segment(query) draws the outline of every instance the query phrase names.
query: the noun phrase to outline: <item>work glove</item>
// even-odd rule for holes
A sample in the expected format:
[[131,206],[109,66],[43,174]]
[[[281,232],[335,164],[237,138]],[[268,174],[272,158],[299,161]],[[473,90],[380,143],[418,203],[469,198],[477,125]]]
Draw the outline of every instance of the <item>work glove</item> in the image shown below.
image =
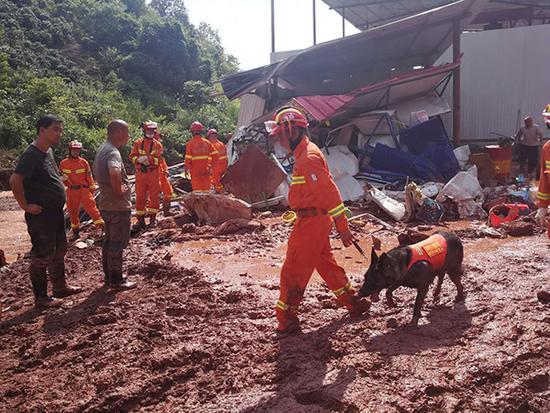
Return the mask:
[[541,226],[545,226],[545,220],[547,213],[547,209],[546,207],[542,207],[540,208],[539,208],[535,216],[535,219],[537,223]]
[[150,163],[148,157],[144,155],[138,157],[137,162],[143,165],[149,166]]

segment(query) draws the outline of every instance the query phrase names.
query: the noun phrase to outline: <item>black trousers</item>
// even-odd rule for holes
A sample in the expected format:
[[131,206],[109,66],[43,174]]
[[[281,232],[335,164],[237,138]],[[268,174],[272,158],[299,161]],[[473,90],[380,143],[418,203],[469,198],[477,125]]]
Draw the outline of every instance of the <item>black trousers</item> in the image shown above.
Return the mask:
[[123,278],[122,272],[123,262],[122,257],[124,249],[128,246],[130,238],[131,211],[110,211],[100,210],[100,214],[105,222],[105,236],[102,248],[102,264],[105,277],[105,281],[114,284],[118,284],[122,282]]
[[65,269],[64,260],[67,250],[67,242],[64,223],[64,215],[62,209],[49,210],[45,209],[38,215],[25,214],[25,218],[32,245],[31,256],[30,275],[33,291],[36,296],[43,296],[47,295],[47,273],[49,273],[51,283],[54,291],[61,289],[65,286]]
[[527,162],[528,172],[529,174],[533,173],[537,169],[539,160],[539,146],[531,146],[519,144],[517,149],[518,153],[518,161],[522,170]]

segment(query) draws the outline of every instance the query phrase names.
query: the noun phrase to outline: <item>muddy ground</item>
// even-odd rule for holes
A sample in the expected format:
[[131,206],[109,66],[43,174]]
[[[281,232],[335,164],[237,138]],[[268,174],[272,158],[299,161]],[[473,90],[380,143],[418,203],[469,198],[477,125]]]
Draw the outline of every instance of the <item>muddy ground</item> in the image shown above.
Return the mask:
[[[314,275],[302,308],[303,333],[277,341],[271,338],[275,325],[273,304],[278,292],[278,277],[289,229],[276,217],[261,219],[266,228],[255,233],[204,240],[176,229],[155,230],[133,240],[126,254],[126,271],[139,285],[137,289],[116,294],[102,287],[99,244],[81,250],[72,245],[67,257],[68,281],[86,288],[81,294],[65,299],[61,309],[40,312],[33,308],[27,273],[28,261],[21,259],[0,271],[2,313],[0,328],[0,412],[111,412],[115,411],[180,412],[550,412],[548,381],[550,330],[549,305],[537,301],[537,292],[550,287],[550,253],[545,235],[517,238],[495,239],[468,237],[470,223],[456,223],[451,227],[465,236],[466,251],[464,284],[468,294],[465,303],[454,304],[454,285],[446,279],[439,303],[427,298],[419,328],[412,330],[405,328],[412,315],[414,291],[397,289],[398,308],[391,309],[382,302],[374,304],[366,317],[352,319],[336,305],[329,292]],[[355,250],[339,248],[335,253],[356,285],[360,282],[366,263]],[[368,252],[374,224],[355,228],[362,245]],[[383,231],[377,233],[385,250],[398,244],[394,233]]]

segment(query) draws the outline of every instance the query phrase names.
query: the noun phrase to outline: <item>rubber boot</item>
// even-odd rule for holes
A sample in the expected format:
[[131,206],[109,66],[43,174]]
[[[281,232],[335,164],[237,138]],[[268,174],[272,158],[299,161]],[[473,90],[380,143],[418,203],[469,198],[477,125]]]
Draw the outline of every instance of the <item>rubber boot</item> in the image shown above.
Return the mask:
[[151,227],[155,227],[157,223],[156,220],[156,215],[150,215],[149,226]]
[[336,298],[343,305],[344,305],[351,315],[356,316],[361,315],[369,310],[370,306],[371,306],[370,302],[363,298],[356,296],[354,290],[348,290]]
[[36,266],[31,263],[30,270],[30,276],[33,292],[35,296],[47,296],[47,271],[46,267]]
[[136,224],[132,227],[132,231],[139,231],[145,228],[146,227],[145,218],[144,216],[139,216],[138,215]]
[[75,241],[79,238],[79,228],[73,228],[72,231],[71,237],[68,240],[72,242]]
[[296,332],[300,330],[300,322],[297,315],[298,314],[297,309],[291,308],[286,309],[288,310],[283,310],[278,307],[276,309],[276,317],[278,321],[278,326],[276,330],[276,337],[282,337]]
[[76,294],[81,292],[83,288],[68,285],[66,284],[64,266],[63,264],[58,264],[50,266],[50,277],[52,285],[52,295],[57,298],[61,298]]
[[171,201],[169,200],[165,200],[167,201],[163,201],[162,207],[163,209],[163,213],[164,217],[168,217],[173,215],[170,211]]

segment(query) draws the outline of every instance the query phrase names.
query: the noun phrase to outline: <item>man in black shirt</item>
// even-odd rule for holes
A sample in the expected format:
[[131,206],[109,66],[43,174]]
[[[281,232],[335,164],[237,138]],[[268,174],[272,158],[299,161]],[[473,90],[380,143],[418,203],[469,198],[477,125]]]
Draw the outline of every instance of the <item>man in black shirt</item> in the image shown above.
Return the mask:
[[67,251],[67,242],[65,230],[63,209],[66,199],[65,189],[58,171],[51,146],[59,143],[63,129],[63,124],[60,119],[52,115],[45,115],[37,123],[37,138],[25,151],[20,157],[14,172],[9,180],[14,196],[21,207],[25,212],[25,218],[32,245],[31,254],[30,276],[35,299],[35,303],[37,307],[59,306],[60,302],[47,295],[47,271],[52,285],[53,297],[63,297],[80,292],[80,288],[68,286],[65,280],[64,258]]

